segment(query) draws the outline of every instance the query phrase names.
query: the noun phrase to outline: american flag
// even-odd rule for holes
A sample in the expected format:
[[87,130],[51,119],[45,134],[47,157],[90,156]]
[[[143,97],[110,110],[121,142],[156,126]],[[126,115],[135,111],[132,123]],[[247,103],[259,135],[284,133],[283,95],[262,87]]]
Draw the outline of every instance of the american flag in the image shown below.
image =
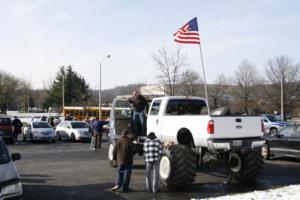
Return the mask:
[[174,37],[174,41],[179,42],[177,43],[194,44],[200,44],[200,40],[199,33],[198,29],[197,18],[195,17],[178,30],[177,32],[173,34],[175,38]]

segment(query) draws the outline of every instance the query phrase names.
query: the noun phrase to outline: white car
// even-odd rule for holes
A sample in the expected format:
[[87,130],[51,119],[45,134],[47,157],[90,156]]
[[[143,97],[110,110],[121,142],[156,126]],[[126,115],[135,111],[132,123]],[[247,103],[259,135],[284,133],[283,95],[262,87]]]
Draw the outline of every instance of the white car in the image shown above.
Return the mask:
[[66,138],[64,139],[69,139],[74,142],[74,141],[81,140],[90,140],[91,138],[91,133],[90,128],[88,123],[80,121],[62,121],[56,128],[56,134],[59,140]]
[[22,199],[23,190],[22,189],[22,183],[19,175],[16,168],[14,161],[21,159],[21,155],[18,153],[14,153],[10,155],[6,146],[4,142],[0,136],[0,189],[1,187],[0,198],[1,200],[10,199]]
[[51,127],[49,123],[42,121],[31,121],[23,130],[23,139],[24,141],[28,139],[28,138],[32,140],[32,141],[39,140],[45,140],[54,142],[56,141],[56,137],[55,130]]

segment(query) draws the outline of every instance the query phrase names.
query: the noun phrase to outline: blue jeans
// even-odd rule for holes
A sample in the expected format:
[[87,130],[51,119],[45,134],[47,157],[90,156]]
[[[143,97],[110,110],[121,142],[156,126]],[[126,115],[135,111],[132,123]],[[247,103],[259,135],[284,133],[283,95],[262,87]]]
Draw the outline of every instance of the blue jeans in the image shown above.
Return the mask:
[[145,120],[145,116],[144,112],[140,112],[134,111],[133,114],[133,123],[134,133],[136,137],[139,136],[141,136],[146,134],[145,131],[146,127]]
[[159,191],[160,187],[159,176],[159,160],[151,162],[146,162],[146,173],[145,171],[146,183],[147,191],[150,192],[154,192],[154,193]]
[[122,186],[123,186],[123,191],[128,192],[129,190],[130,179],[131,175],[132,166],[131,164],[129,165],[119,165],[117,171],[118,169],[117,181],[117,185]]

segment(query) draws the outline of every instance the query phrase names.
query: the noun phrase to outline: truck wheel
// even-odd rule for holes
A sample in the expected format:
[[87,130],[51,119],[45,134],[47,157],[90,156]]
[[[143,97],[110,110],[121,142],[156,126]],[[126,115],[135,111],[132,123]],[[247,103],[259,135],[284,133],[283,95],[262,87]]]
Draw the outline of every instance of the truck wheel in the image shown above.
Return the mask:
[[71,140],[72,142],[76,142],[76,138],[74,134],[75,133],[71,133]]
[[109,144],[108,153],[108,158],[110,166],[115,168],[118,166],[113,163],[113,151],[115,144],[116,143],[111,143]]
[[174,145],[169,148],[169,150],[165,150],[161,159],[159,169],[160,173],[160,177],[164,185],[165,185],[170,189],[174,189],[186,187],[192,183],[196,174],[197,161],[196,160],[196,155],[188,146],[182,145]]
[[270,158],[270,148],[268,144],[264,144],[264,145],[261,150],[261,154],[262,156],[265,160],[269,160]]
[[251,151],[246,154],[242,155],[242,157],[240,153],[231,153],[229,157],[230,161],[229,171],[233,179],[240,182],[243,182],[255,179],[260,172],[262,171],[264,162],[260,152],[256,151]]
[[273,136],[277,134],[278,134],[278,129],[276,128],[271,128],[270,133],[271,136]]

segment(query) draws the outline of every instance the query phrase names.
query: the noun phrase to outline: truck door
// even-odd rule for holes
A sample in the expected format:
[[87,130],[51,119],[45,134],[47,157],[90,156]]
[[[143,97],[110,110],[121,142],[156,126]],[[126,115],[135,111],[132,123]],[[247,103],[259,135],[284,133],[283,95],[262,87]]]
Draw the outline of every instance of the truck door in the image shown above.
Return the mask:
[[290,152],[290,148],[288,140],[293,134],[294,130],[294,126],[289,126],[281,130],[278,134],[273,137],[275,138],[271,143],[271,151],[273,151],[275,155],[288,156],[289,156]]
[[157,138],[161,139],[160,130],[159,112],[162,101],[163,100],[154,100],[151,105],[150,109],[148,113],[147,122],[147,136],[150,132],[154,132],[156,134]]
[[121,99],[118,99],[114,100],[111,110],[110,117],[110,133],[109,133],[111,137],[114,137],[118,135],[121,135],[122,131],[122,130],[127,129],[131,134],[132,128],[132,109],[128,101]]
[[292,136],[289,139],[288,137],[288,141],[290,148],[290,154],[293,156],[300,157],[300,125],[297,125],[296,129]]

